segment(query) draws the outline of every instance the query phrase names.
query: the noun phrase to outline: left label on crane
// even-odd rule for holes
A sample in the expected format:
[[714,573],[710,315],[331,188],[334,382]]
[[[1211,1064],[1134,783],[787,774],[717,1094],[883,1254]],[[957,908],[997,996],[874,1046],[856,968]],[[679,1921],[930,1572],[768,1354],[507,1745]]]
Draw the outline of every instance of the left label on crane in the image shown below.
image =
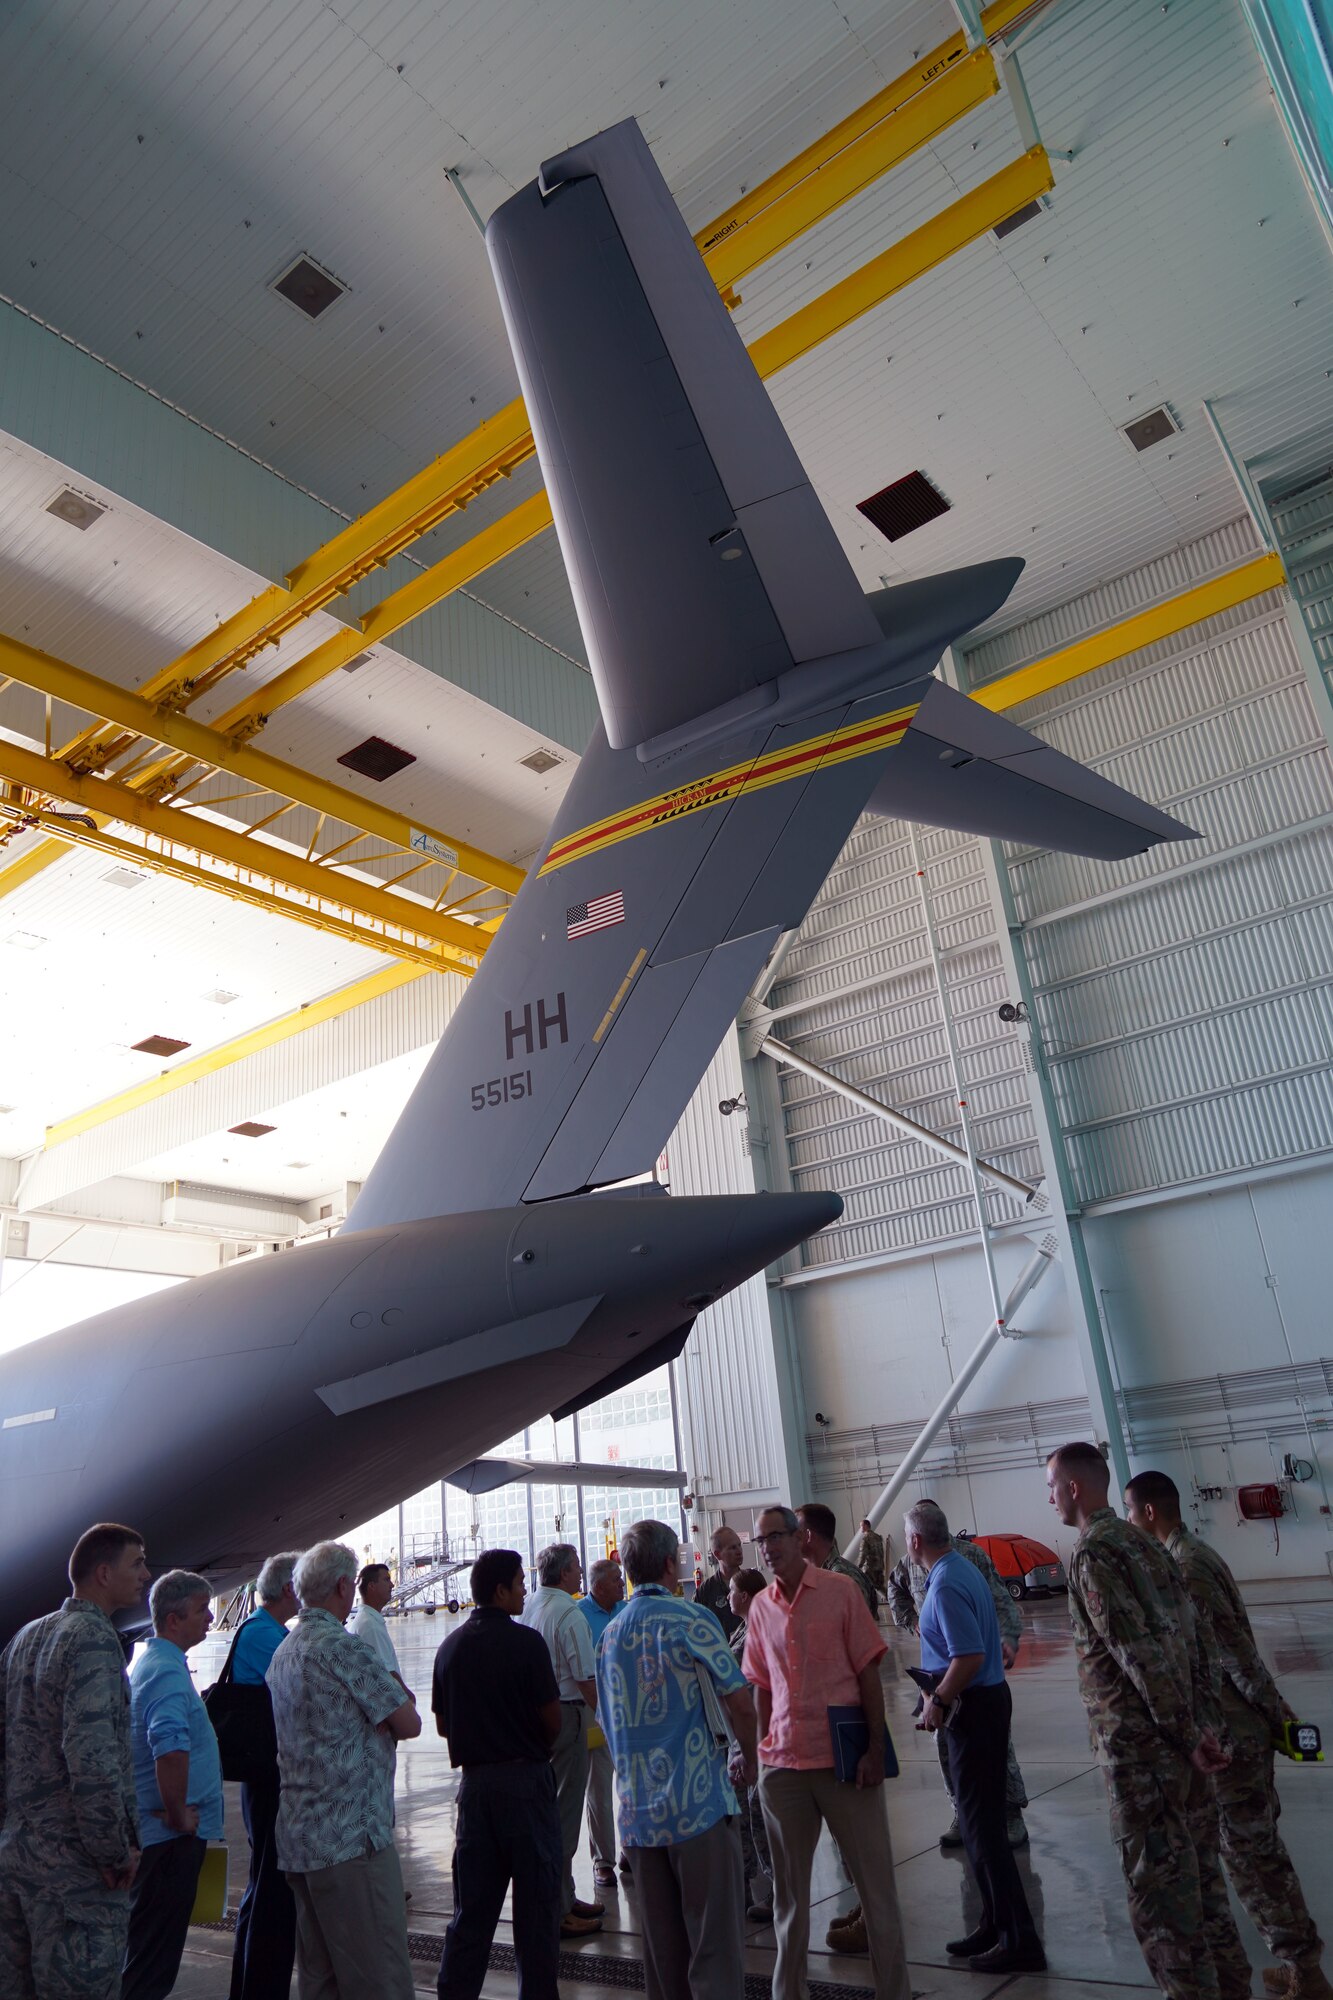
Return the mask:
[[432,834],[414,827],[410,829],[410,849],[456,869],[460,863],[457,852]]

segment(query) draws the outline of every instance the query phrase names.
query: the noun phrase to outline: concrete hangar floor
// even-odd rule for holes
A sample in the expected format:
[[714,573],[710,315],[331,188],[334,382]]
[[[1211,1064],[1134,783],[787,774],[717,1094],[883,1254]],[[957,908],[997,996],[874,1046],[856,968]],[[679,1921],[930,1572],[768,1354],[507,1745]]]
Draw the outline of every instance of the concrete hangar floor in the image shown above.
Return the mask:
[[[1056,1597],[1024,1605],[1025,1636],[1013,1680],[1015,1744],[1029,1790],[1031,1847],[1018,1855],[1028,1898],[1044,1937],[1050,1968],[1046,1975],[985,1979],[949,1963],[943,1945],[974,1925],[978,1907],[965,1862],[936,1844],[950,1817],[932,1745],[911,1727],[914,1686],[903,1669],[917,1660],[917,1640],[892,1628],[882,1669],[890,1727],[902,1769],[889,1788],[892,1835],[913,1985],[918,1994],[1013,2000],[1120,2000],[1153,1988],[1129,1926],[1122,1880],[1110,1839],[1103,1783],[1089,1752],[1064,1598]],[[441,1938],[452,1908],[450,1872],[457,1779],[430,1724],[420,1740],[400,1747],[397,1792],[397,1839],[411,1901],[408,1914],[419,1987],[434,1991]],[[1289,1700],[1333,1742],[1333,1583],[1315,1579],[1247,1587],[1246,1595],[1261,1648]],[[1294,1767],[1279,1761],[1284,1833],[1322,1936],[1333,1937],[1333,1876],[1327,1846],[1333,1765]],[[563,1951],[560,1986],[564,2000],[586,2000],[607,1990],[642,1990],[639,1926],[633,1889],[597,1891],[607,1906],[602,1934]],[[835,1857],[825,1840],[816,1856],[810,1968],[812,1998],[869,1994],[869,1959],[829,1954],[822,1946],[829,1920],[852,1905],[855,1893],[838,1885]],[[194,1929],[175,1991],[178,2000],[212,2000],[227,1993],[231,1938],[222,1931]],[[407,1682],[428,1702],[433,1653],[455,1620],[417,1615],[394,1623],[394,1636]],[[749,1927],[744,2000],[770,1992],[775,1945],[771,1928]],[[231,1904],[238,1902],[248,1858],[236,1787],[228,1786],[227,1835],[231,1853]],[[221,1664],[223,1643],[211,1640],[190,1656],[196,1678],[206,1687]],[[515,1973],[496,1964],[484,1994],[507,2000],[517,1992]],[[1236,1912],[1255,1975],[1270,1961],[1248,1920]],[[586,1832],[575,1866],[579,1895],[594,1896]],[[496,1938],[499,1959],[509,1942],[507,1908]]]

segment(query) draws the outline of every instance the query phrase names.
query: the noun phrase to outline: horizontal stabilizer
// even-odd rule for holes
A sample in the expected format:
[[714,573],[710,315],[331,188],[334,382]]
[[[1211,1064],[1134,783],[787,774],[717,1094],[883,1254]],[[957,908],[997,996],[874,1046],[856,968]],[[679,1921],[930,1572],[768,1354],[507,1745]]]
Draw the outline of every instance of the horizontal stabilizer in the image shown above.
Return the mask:
[[[664,1488],[683,1488],[688,1480],[683,1472],[620,1463],[544,1462],[481,1456],[445,1475],[446,1484],[476,1496],[510,1484],[573,1485],[582,1482],[605,1487]],[[599,1382],[595,1395],[600,1399],[605,1387]]]
[[679,1357],[694,1325],[693,1317],[671,1333],[661,1338],[643,1353],[614,1372],[600,1378],[593,1390],[577,1395],[551,1413],[553,1420],[559,1422],[574,1415],[589,1404],[639,1380],[645,1375]]
[[540,177],[496,210],[486,231],[489,251],[610,746],[632,746],[724,704],[734,704],[732,727],[770,701],[773,681],[794,663],[877,645],[880,634],[855,575],[636,124],[628,120],[544,164]]
[[600,1302],[600,1296],[593,1296],[506,1323],[386,1365],[318,1387],[318,1397],[335,1416],[344,1416],[464,1378],[501,1364],[528,1364],[537,1356],[567,1346]]
[[1200,838],[1192,829],[1046,745],[1036,737],[940,682],[933,682],[922,701],[894,759],[889,763],[869,803],[870,811],[1028,846],[1071,852],[1103,860],[1122,860],[1164,841]]

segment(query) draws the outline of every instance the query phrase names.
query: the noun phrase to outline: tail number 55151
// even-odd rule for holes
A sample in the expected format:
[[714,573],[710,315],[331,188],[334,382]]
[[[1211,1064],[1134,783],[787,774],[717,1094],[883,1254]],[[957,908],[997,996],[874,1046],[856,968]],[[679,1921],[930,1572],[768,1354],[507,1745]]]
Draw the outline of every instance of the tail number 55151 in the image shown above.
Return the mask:
[[522,1070],[470,1086],[471,1107],[476,1111],[522,1100],[532,1092],[531,1070]]

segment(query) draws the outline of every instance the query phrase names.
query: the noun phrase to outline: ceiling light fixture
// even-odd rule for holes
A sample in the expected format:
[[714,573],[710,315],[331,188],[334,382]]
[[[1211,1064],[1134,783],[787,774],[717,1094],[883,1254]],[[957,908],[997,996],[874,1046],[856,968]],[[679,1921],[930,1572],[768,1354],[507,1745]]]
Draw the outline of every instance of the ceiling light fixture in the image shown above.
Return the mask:
[[219,988],[206,993],[201,996],[205,1001],[220,1006],[225,1006],[230,1004],[240,997],[237,992]]
[[561,764],[564,759],[544,748],[540,748],[519,760],[521,765],[537,774],[542,775]]
[[371,660],[374,655],[369,651],[364,651],[348,661],[343,663],[341,670],[349,674],[357,671]]
[[81,530],[87,530],[108,511],[106,507],[72,488],[67,487],[46,505],[45,511],[68,524]]
[[312,320],[317,318],[349,289],[304,252],[272,282],[272,289]]
[[136,889],[149,879],[148,874],[139,872],[123,866],[116,866],[102,875],[101,879],[108,884],[126,890]]
[[915,471],[889,485],[873,496],[857,504],[857,510],[892,543],[952,509],[950,504],[924,473]]
[[336,760],[339,764],[376,782],[383,782],[416,761],[416,756],[376,736],[372,736]]
[[39,948],[48,941],[45,937],[22,930],[18,930],[8,935],[6,942],[13,947],[31,951]]

